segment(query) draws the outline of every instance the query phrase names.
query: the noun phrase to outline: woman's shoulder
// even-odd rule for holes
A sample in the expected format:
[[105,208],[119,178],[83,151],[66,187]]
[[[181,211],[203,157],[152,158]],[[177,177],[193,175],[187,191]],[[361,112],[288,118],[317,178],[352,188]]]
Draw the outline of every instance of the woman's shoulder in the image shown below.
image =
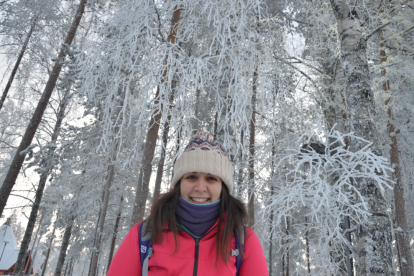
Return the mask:
[[253,229],[247,226],[245,228],[245,246],[247,246],[249,248],[253,249],[253,251],[260,250],[258,251],[263,251],[260,241],[258,237]]

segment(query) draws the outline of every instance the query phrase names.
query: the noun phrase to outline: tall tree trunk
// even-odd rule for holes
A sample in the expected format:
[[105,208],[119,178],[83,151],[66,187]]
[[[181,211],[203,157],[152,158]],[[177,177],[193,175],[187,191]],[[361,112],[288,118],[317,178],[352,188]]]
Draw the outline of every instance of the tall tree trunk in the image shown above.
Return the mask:
[[44,276],[46,271],[48,261],[50,254],[51,249],[55,235],[55,228],[54,226],[53,230],[50,240],[50,242],[46,256],[46,258],[44,262],[44,265],[42,271],[41,276]]
[[13,81],[19,67],[21,61],[27,48],[30,39],[35,28],[37,24],[38,16],[36,16],[33,20],[29,31],[24,42],[21,50],[15,64],[8,81],[4,90],[2,96],[0,100],[0,112],[5,101],[12,84]]
[[[368,65],[366,55],[366,42],[361,32],[361,27],[359,23],[359,16],[355,8],[357,0],[342,1],[338,0],[331,0],[331,4],[337,21],[338,33],[341,46],[341,60],[343,67],[345,78],[345,86],[344,93],[346,104],[348,119],[346,123],[347,127],[358,136],[373,142],[372,150],[378,154],[380,152],[378,143],[376,138],[376,129],[371,115],[374,111],[373,97],[370,85]],[[360,275],[394,275],[392,261],[392,254],[391,245],[392,241],[390,223],[387,213],[386,202],[373,180],[363,179],[356,179],[354,183],[357,188],[368,204],[369,212],[373,215],[363,224],[359,225],[358,246],[359,262],[358,271]],[[350,151],[356,151],[360,149],[364,146],[350,138]]]
[[41,226],[42,221],[44,216],[42,215],[39,221],[38,225],[39,225],[37,230],[36,232],[35,239],[32,246],[32,251],[33,253],[33,249],[36,248],[36,250],[32,255],[33,257],[32,262],[31,262],[29,267],[25,271],[25,275],[30,275],[30,271],[32,270],[34,262],[35,262],[35,258],[37,254],[37,250],[36,243],[38,241],[38,237]]
[[[4,181],[0,191],[0,215],[2,214],[21,168],[25,157],[25,154],[20,153],[29,147],[36,132],[55,86],[61,70],[62,68],[62,62],[65,58],[66,54],[63,47],[58,55],[58,59],[55,63],[41,98],[38,103],[34,113],[17,150]],[[71,45],[83,14],[85,6],[87,0],[81,0],[72,24],[64,43],[68,45]]]
[[255,210],[254,206],[255,198],[255,179],[254,181],[255,173],[254,169],[255,153],[255,138],[256,108],[257,86],[257,80],[258,78],[257,65],[253,74],[253,90],[251,102],[252,107],[252,111],[250,123],[250,134],[249,149],[250,153],[249,164],[249,176],[248,199],[249,197],[248,204],[248,226],[252,228],[254,227],[255,219]]
[[309,234],[308,225],[307,216],[305,216],[305,224],[306,230],[305,234],[306,250],[306,254],[307,268],[309,276],[311,274],[310,263],[310,255],[309,238]]
[[[153,198],[153,202],[155,202],[158,198],[160,194],[162,178],[164,170],[165,158],[166,152],[166,148],[168,141],[168,135],[170,127],[171,114],[167,115],[167,119],[164,123],[163,127],[162,142],[162,146],[159,163],[158,162],[157,172],[154,190]],[[172,82],[172,91],[169,100],[169,102],[172,106],[172,104],[174,100],[174,96],[176,85],[176,81],[178,81],[174,78]]]
[[194,111],[194,118],[196,118],[191,120],[193,121],[192,128],[194,129],[193,133],[194,135],[198,132],[200,127],[199,126],[199,119],[197,118],[201,117],[199,115],[200,110],[199,106],[200,102],[201,91],[202,90],[198,89],[196,91],[196,97]]
[[[243,181],[244,164],[243,155],[243,150],[240,150],[239,160],[238,165],[239,169],[238,172],[238,179],[237,183],[238,187],[238,194],[240,195],[241,193],[240,188]],[[244,148],[244,130],[242,129],[241,128],[240,137],[242,148]]]
[[[98,214],[98,218],[96,222],[95,230],[94,241],[97,239],[99,224],[102,211],[102,209],[101,207]],[[103,189],[101,197],[101,202],[104,202],[105,194],[105,189]],[[91,269],[92,263],[90,260],[89,264],[88,273]],[[92,255],[91,256],[92,258]]]
[[[149,186],[149,182],[152,170],[152,162],[159,130],[160,122],[162,115],[163,106],[162,105],[163,100],[160,97],[160,86],[164,85],[169,73],[170,66],[168,66],[168,54],[165,59],[164,64],[167,65],[162,74],[161,82],[157,88],[154,104],[155,109],[150,120],[144,150],[142,157],[142,163],[138,179],[135,202],[131,219],[130,226],[132,227],[137,221],[141,221],[144,218],[147,196],[148,198]],[[176,7],[171,20],[171,27],[167,42],[173,44],[175,43],[178,26],[181,14],[181,8]]]
[[114,167],[113,160],[116,158],[110,158],[108,168],[108,173],[106,181],[104,188],[105,193],[103,202],[102,203],[101,210],[96,237],[92,251],[91,258],[91,264],[90,269],[88,275],[91,276],[95,276],[98,266],[98,261],[100,250],[103,230],[109,201],[110,193],[110,189],[113,182],[114,172]]
[[287,237],[286,240],[286,250],[285,254],[286,262],[286,271],[285,276],[289,276],[290,274],[289,269],[290,263],[289,252],[290,250],[289,245],[290,227],[290,222],[289,218],[286,218],[286,230],[285,232]]
[[116,240],[118,231],[119,223],[121,218],[123,205],[123,196],[121,196],[120,201],[119,209],[117,217],[115,223],[114,232],[113,230],[113,235],[111,243],[110,251],[108,259],[107,270],[106,272],[108,272],[113,256]]
[[[88,275],[92,276],[97,275],[98,263],[98,258],[99,258],[102,239],[102,233],[103,233],[110,195],[110,190],[113,182],[115,166],[114,162],[116,161],[117,152],[120,145],[120,141],[115,138],[113,140],[113,148],[110,149],[109,154],[109,158],[107,162],[107,173],[105,185],[103,189],[103,197],[99,214],[97,227],[95,235],[94,244],[92,250],[90,266]],[[118,117],[122,109],[122,103],[125,99],[125,94],[121,87],[119,93],[120,97],[116,100],[119,102],[118,107],[116,111],[114,111],[115,119]],[[113,130],[113,136],[116,137],[119,131],[119,127],[120,126],[116,125]]]
[[70,225],[65,228],[65,232],[62,241],[62,243],[59,255],[58,260],[54,274],[54,276],[60,276],[62,271],[62,268],[64,264],[66,256],[66,252],[68,247],[73,225],[73,217],[72,220],[70,223]]
[[[404,187],[400,171],[401,167],[400,163],[398,143],[395,126],[392,122],[394,118],[392,110],[389,104],[391,98],[389,98],[385,101],[385,105],[388,106],[387,114],[389,119],[387,125],[387,130],[391,143],[390,154],[391,164],[394,169],[392,176],[395,182],[394,189],[394,206],[393,210],[394,224],[394,229],[401,229],[401,231],[395,231],[400,271],[402,276],[409,276],[414,275],[414,269],[412,256],[410,248],[410,236],[408,235],[409,227],[407,221],[405,205]],[[386,65],[387,57],[385,50],[385,41],[382,34],[382,30],[379,31],[380,47],[380,63]],[[387,93],[390,89],[390,84],[389,80],[385,80],[383,84],[383,90]],[[386,69],[381,69],[381,75],[384,79],[386,75]]]
[[[35,200],[32,207],[31,212],[28,223],[26,228],[24,237],[22,241],[18,257],[13,274],[14,276],[21,275],[24,268],[24,262],[33,232],[37,217],[37,215],[40,205],[45,187],[48,178],[53,167],[54,152],[54,148],[49,148],[48,155],[43,159],[41,164],[43,168],[42,172],[36,192]],[[69,100],[69,96],[70,90],[68,89],[65,94],[59,106],[59,111],[57,116],[57,120],[55,124],[51,139],[51,144],[55,144],[58,138],[63,120],[65,115],[65,111]]]
[[218,131],[218,111],[215,112],[214,121],[213,135],[213,139],[215,140],[217,139]]
[[[269,275],[271,276],[272,275],[273,267],[273,257],[272,253],[273,249],[273,230],[272,232],[273,226],[274,214],[275,213],[271,212],[269,220],[270,226],[269,225],[270,236],[269,255]],[[273,181],[274,173],[274,166],[275,168],[274,160],[276,152],[276,147],[275,142],[272,138],[272,154],[271,173],[271,185],[270,190],[271,188],[270,198],[272,198],[274,194],[274,185]]]

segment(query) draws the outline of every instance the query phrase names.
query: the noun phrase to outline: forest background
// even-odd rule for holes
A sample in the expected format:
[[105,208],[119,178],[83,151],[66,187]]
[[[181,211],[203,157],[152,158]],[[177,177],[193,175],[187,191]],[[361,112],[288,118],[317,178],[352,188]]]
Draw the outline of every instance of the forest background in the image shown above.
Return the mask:
[[319,0],[294,1],[264,0],[164,0],[89,0],[73,1],[51,0],[0,0],[1,80],[2,97],[0,101],[0,195],[1,225],[9,219],[19,242],[20,252],[13,275],[23,275],[32,269],[25,262],[26,251],[31,249],[32,267],[39,275],[105,275],[118,246],[134,223],[147,215],[154,199],[169,190],[173,165],[191,136],[198,131],[208,131],[228,149],[235,169],[235,195],[245,201],[249,215],[248,225],[254,228],[262,243],[271,275],[414,275],[412,252],[414,228],[413,162],[414,154],[414,96],[414,2],[402,0]]

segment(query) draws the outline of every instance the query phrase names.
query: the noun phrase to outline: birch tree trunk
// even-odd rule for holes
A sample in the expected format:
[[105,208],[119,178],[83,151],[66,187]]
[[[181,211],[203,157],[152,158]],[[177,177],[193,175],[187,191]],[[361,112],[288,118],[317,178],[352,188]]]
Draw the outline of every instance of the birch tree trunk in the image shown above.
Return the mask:
[[19,67],[21,61],[27,48],[30,39],[35,28],[37,24],[38,16],[36,16],[33,21],[32,23],[29,31],[24,42],[21,50],[15,64],[8,81],[4,90],[2,96],[0,100],[0,112],[5,101],[12,84],[13,81]]
[[[162,74],[161,82],[158,87],[155,96],[154,107],[155,107],[153,115],[150,120],[144,150],[142,157],[142,164],[139,175],[136,192],[136,196],[133,211],[131,218],[130,227],[131,227],[138,221],[142,221],[145,213],[146,202],[149,190],[149,182],[152,171],[152,162],[154,155],[156,143],[158,135],[163,106],[162,105],[162,99],[160,99],[160,87],[166,82],[170,67],[168,65]],[[167,42],[173,44],[176,42],[176,36],[181,13],[181,8],[176,8],[171,19],[171,27]],[[168,55],[167,55],[164,62],[166,64],[168,60]]]
[[[36,132],[55,86],[63,65],[62,62],[65,59],[66,55],[64,48],[61,48],[58,59],[55,63],[46,85],[40,101],[39,101],[28,126],[13,159],[0,191],[0,215],[2,214],[6,204],[24,161],[25,155],[20,153],[31,145],[34,136]],[[87,0],[81,0],[70,29],[67,35],[64,44],[71,45],[84,12],[85,6]]]
[[[341,58],[345,79],[344,95],[348,117],[346,123],[347,128],[358,136],[374,143],[371,149],[378,154],[380,152],[376,137],[376,129],[371,115],[374,111],[373,97],[370,85],[368,65],[366,55],[366,42],[361,32],[358,13],[354,8],[357,0],[330,0],[337,22],[338,33],[341,46]],[[372,215],[364,224],[359,225],[357,242],[358,246],[359,263],[357,269],[359,275],[394,275],[392,263],[392,254],[391,245],[392,241],[390,223],[387,212],[385,199],[373,181],[368,179],[355,179],[354,184],[368,203],[369,211]],[[349,143],[351,152],[360,149],[364,146],[350,139]]]
[[[18,257],[13,274],[15,276],[21,276],[24,269],[24,264],[25,258],[30,242],[33,232],[35,224],[37,219],[37,215],[40,205],[45,187],[48,178],[53,167],[54,157],[54,148],[49,148],[48,154],[42,161],[42,165],[43,169],[36,192],[35,200],[32,207],[28,223],[26,228],[24,237],[22,241]],[[55,144],[58,138],[63,120],[65,115],[66,108],[70,97],[69,98],[70,89],[67,90],[60,104],[56,122],[54,128],[51,139],[51,144]]]
[[62,268],[64,264],[66,256],[66,252],[68,247],[72,229],[73,223],[73,219],[70,224],[70,225],[65,228],[65,232],[62,241],[62,243],[59,255],[58,260],[54,274],[54,276],[60,276],[62,271]]
[[[385,101],[385,105],[388,106],[387,113],[389,120],[388,119],[387,129],[388,135],[391,141],[390,147],[390,158],[391,164],[394,169],[392,176],[395,182],[394,189],[394,206],[393,210],[394,224],[394,229],[401,229],[401,231],[395,231],[395,237],[397,245],[398,257],[401,276],[407,276],[414,275],[413,261],[410,246],[410,236],[408,235],[409,227],[407,221],[405,205],[404,186],[402,180],[400,169],[401,169],[397,136],[395,127],[393,123],[394,118],[392,110],[389,104],[391,98],[389,98]],[[382,30],[379,31],[380,47],[380,64],[385,65],[387,61],[387,56],[385,50],[385,41],[382,34]],[[390,80],[385,80],[382,87],[385,93],[390,90]],[[381,76],[386,77],[386,69],[381,69]]]

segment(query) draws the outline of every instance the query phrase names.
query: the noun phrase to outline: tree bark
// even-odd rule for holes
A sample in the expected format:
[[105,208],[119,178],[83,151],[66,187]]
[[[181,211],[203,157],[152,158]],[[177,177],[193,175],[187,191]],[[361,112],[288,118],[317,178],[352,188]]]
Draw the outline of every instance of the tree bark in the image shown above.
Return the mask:
[[66,252],[68,247],[72,229],[73,223],[73,219],[70,224],[70,225],[65,228],[65,232],[62,241],[62,243],[58,260],[54,274],[54,276],[60,276],[62,271],[62,268],[64,264],[66,256]]
[[[144,147],[144,152],[142,156],[142,165],[140,171],[137,185],[135,202],[131,218],[130,227],[131,227],[138,221],[142,221],[145,213],[146,202],[149,190],[149,182],[152,171],[152,162],[154,155],[156,143],[158,136],[159,128],[163,110],[162,101],[160,94],[160,86],[164,85],[165,81],[167,80],[167,76],[169,72],[170,66],[167,66],[165,70],[163,71],[161,81],[157,88],[154,104],[155,109],[149,123],[145,146]],[[168,43],[175,44],[177,31],[181,13],[181,8],[176,8],[172,15],[170,33],[168,37]],[[168,59],[168,54],[163,62],[167,65]]]
[[[105,185],[103,191],[103,195],[101,207],[99,212],[98,221],[97,227],[95,235],[94,244],[92,250],[90,266],[89,271],[89,275],[93,276],[97,274],[98,264],[98,258],[99,258],[102,239],[102,234],[104,227],[108,206],[110,195],[110,190],[113,182],[115,166],[114,162],[116,161],[117,153],[118,149],[120,146],[120,141],[115,138],[113,140],[113,148],[110,149],[109,154],[109,158],[107,162],[107,175]],[[125,94],[121,88],[119,92],[120,98],[116,101],[119,101],[118,108],[114,113],[117,119],[122,109],[122,103],[125,99]],[[113,130],[113,135],[114,137],[118,134],[120,126],[116,125]]]
[[[402,276],[409,276],[414,275],[414,269],[412,256],[410,246],[410,236],[408,235],[409,227],[407,221],[405,205],[404,187],[400,171],[401,167],[400,163],[398,143],[395,126],[392,122],[394,118],[392,110],[389,104],[391,98],[389,98],[385,101],[385,105],[388,106],[387,114],[389,119],[387,125],[387,129],[388,135],[391,141],[390,156],[391,165],[393,166],[394,170],[392,175],[395,182],[394,189],[394,206],[393,210],[394,224],[394,229],[398,229],[401,228],[401,231],[394,231],[396,239],[400,271]],[[379,31],[380,47],[380,64],[386,64],[387,58],[385,50],[385,40],[383,39],[382,30]],[[390,89],[390,84],[389,80],[385,80],[383,84],[383,90],[387,93]],[[386,74],[386,69],[381,69],[381,76],[385,78]]]
[[310,263],[310,255],[309,238],[309,232],[308,227],[307,216],[305,216],[305,224],[306,230],[305,234],[306,250],[306,254],[307,268],[309,275],[311,274]]
[[[64,48],[61,48],[58,59],[55,63],[41,98],[38,104],[17,150],[4,181],[0,191],[0,214],[2,214],[6,204],[21,168],[25,157],[25,154],[20,153],[30,146],[39,125],[52,93],[54,89],[62,67],[63,61],[66,55]],[[86,0],[81,0],[78,9],[64,43],[68,45],[71,45],[75,35],[85,8]]]
[[[271,212],[269,221],[270,225],[269,227],[270,235],[269,255],[269,274],[270,276],[272,275],[273,267],[273,257],[272,253],[273,249],[273,230],[272,232],[273,226],[274,214],[275,213]],[[271,173],[271,185],[270,190],[271,188],[270,198],[272,198],[274,194],[274,185],[273,181],[274,173],[274,166],[275,168],[274,160],[276,152],[275,146],[275,142],[272,138],[272,144],[273,142],[272,149],[272,154]]]
[[255,139],[256,107],[257,83],[258,76],[257,69],[257,65],[253,74],[253,90],[251,102],[252,107],[252,111],[250,123],[250,134],[249,149],[250,153],[249,166],[249,176],[248,199],[249,197],[248,206],[248,226],[254,229],[255,219],[255,209],[254,205],[255,199],[255,179],[254,181],[255,173],[254,169],[255,147]]
[[28,33],[24,42],[21,50],[15,64],[8,81],[4,90],[2,96],[0,100],[0,112],[5,101],[12,84],[13,81],[19,67],[21,61],[27,48],[27,46],[34,30],[37,24],[38,16],[36,16],[33,21],[30,28],[29,33]]
[[44,276],[47,266],[48,261],[50,254],[51,249],[55,235],[55,228],[54,226],[53,230],[50,240],[50,242],[46,257],[42,271],[41,276]]
[[113,230],[113,235],[111,243],[110,251],[108,259],[107,270],[106,272],[108,272],[113,256],[115,246],[118,230],[119,223],[121,218],[123,205],[123,198],[121,195],[119,209],[117,217],[115,223],[114,232]]
[[102,203],[101,212],[99,220],[97,232],[95,241],[92,249],[91,262],[90,270],[88,274],[90,276],[95,276],[98,266],[98,261],[100,250],[103,230],[107,211],[108,207],[110,193],[110,189],[113,182],[114,172],[114,165],[111,158],[109,161],[108,172],[107,179],[104,188],[105,193],[103,202]]
[[[375,125],[371,116],[374,110],[373,96],[370,85],[368,65],[366,54],[366,42],[361,32],[358,13],[355,8],[357,0],[344,1],[336,0],[330,0],[337,22],[338,33],[341,46],[341,60],[344,72],[345,80],[344,96],[345,96],[348,119],[346,123],[347,128],[358,136],[373,142],[372,150],[376,153],[380,154]],[[364,223],[359,225],[357,242],[359,259],[358,275],[394,275],[392,263],[392,254],[391,245],[392,241],[390,223],[387,213],[386,202],[380,191],[372,180],[366,179],[355,179],[354,183],[368,204],[369,212],[373,215]],[[364,146],[350,138],[350,151],[357,151]]]
[[[54,148],[49,148],[48,154],[42,161],[41,166],[43,167],[38,186],[36,192],[35,200],[32,207],[31,212],[28,223],[26,228],[24,237],[22,241],[18,257],[13,274],[14,276],[21,275],[24,268],[24,262],[25,258],[30,242],[33,232],[35,224],[37,219],[37,215],[40,205],[45,187],[48,178],[53,167],[54,152]],[[51,144],[55,144],[58,138],[63,120],[65,115],[65,111],[68,103],[70,90],[68,90],[62,100],[59,106],[59,111],[57,116],[57,120],[55,124],[51,139]]]
[[285,232],[287,237],[286,240],[286,251],[285,255],[286,261],[286,272],[285,276],[289,276],[290,275],[289,268],[290,263],[289,252],[289,239],[290,231],[289,233],[290,227],[290,223],[289,218],[286,218],[286,232]]
[[25,275],[30,275],[30,271],[32,270],[34,262],[35,262],[35,258],[37,254],[36,242],[38,241],[38,236],[41,226],[42,221],[44,216],[42,215],[39,221],[39,225],[37,230],[34,242],[33,241],[32,252],[35,247],[36,249],[35,253],[32,254],[33,257],[32,262],[31,262],[29,267],[25,271]]
[[[166,146],[168,142],[168,135],[170,127],[170,125],[171,115],[168,115],[166,121],[164,122],[162,138],[162,146],[159,163],[158,162],[157,172],[154,190],[153,199],[153,203],[157,200],[160,194],[162,178],[164,170],[165,159],[166,151]],[[174,95],[176,86],[176,82],[175,78],[172,82],[172,92],[169,101],[170,104],[172,104],[174,100]]]

